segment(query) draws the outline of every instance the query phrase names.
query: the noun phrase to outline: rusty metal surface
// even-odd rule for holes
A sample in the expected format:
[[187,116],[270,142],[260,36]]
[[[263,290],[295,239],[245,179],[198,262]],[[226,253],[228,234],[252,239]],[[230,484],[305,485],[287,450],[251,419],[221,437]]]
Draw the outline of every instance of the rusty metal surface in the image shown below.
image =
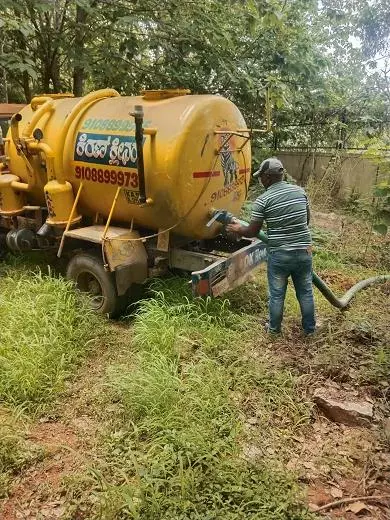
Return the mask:
[[168,252],[169,248],[170,232],[168,231],[161,231],[159,230],[158,240],[157,244],[157,248],[159,251]]
[[0,103],[0,120],[6,120],[10,119],[13,115],[21,110],[25,107],[25,104],[4,103]]
[[219,260],[203,270],[192,273],[192,287],[194,296],[218,296],[244,283],[249,277],[252,271],[267,259],[267,252],[266,245],[259,240],[255,240],[253,243],[237,251],[228,257],[224,259]]
[[104,253],[105,259],[109,267],[110,271],[115,272],[115,277],[118,294],[120,296],[126,293],[127,289],[134,283],[141,284],[148,278],[147,253],[142,240],[133,240],[140,237],[138,232],[134,231],[124,230],[124,232],[116,237],[104,241]]
[[177,248],[172,248],[169,253],[169,267],[172,268],[190,272],[193,271],[200,271],[206,267],[217,262],[223,257],[219,255],[208,253],[195,252],[183,249]]
[[133,240],[140,237],[139,233],[135,231],[124,230],[122,234],[116,237],[104,241],[104,251],[105,257],[111,271],[115,271],[119,268],[135,264],[140,262],[145,264],[145,270],[146,272],[147,258],[147,254],[143,242],[140,240]]

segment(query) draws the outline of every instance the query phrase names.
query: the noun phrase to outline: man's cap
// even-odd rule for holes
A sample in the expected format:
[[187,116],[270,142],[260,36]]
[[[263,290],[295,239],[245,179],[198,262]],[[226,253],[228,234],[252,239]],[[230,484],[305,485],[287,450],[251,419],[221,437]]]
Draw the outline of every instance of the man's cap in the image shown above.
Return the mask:
[[284,169],[282,162],[278,159],[274,157],[266,159],[262,162],[258,170],[254,172],[253,177],[257,177],[263,174],[264,173],[281,173]]

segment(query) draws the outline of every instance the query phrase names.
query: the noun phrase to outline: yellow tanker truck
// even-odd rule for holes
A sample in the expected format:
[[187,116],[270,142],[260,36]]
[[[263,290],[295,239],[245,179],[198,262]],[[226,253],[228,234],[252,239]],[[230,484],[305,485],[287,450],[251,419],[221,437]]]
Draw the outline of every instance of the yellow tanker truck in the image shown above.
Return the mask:
[[148,278],[160,275],[172,268],[191,272],[194,295],[218,295],[243,282],[250,271],[266,258],[265,247],[259,240],[226,241],[217,221],[210,221],[210,211],[225,208],[237,215],[247,195],[251,164],[250,133],[238,108],[231,102],[219,96],[190,94],[184,90],[145,91],[138,97],[122,97],[113,89],[103,89],[78,98],[68,95],[44,95],[37,97],[11,119],[11,126],[6,138],[4,156],[0,157],[0,247],[21,252],[39,249],[55,249],[58,257],[65,255],[68,260],[67,275],[80,289],[92,295],[92,304],[98,312],[113,315],[120,312],[134,285],[144,283]]

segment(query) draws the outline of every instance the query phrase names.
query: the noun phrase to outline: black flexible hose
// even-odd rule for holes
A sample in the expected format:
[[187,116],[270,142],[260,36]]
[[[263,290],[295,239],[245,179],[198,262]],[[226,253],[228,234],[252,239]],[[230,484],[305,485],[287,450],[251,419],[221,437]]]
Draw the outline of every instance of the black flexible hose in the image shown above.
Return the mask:
[[[313,283],[322,294],[329,302],[332,305],[340,309],[345,309],[356,294],[358,292],[368,287],[379,283],[383,283],[390,280],[390,275],[381,275],[368,278],[357,283],[351,288],[339,299],[320,277],[313,271],[313,275],[312,277]],[[257,237],[265,243],[268,243],[268,236],[263,232],[261,230]],[[241,221],[244,225],[248,223]]]
[[390,275],[381,275],[368,278],[359,282],[349,289],[341,298],[337,298],[337,297],[320,277],[313,271],[313,283],[327,300],[334,306],[340,309],[345,309],[349,304],[352,299],[356,294],[358,292],[368,287],[379,283],[383,283],[390,280]]

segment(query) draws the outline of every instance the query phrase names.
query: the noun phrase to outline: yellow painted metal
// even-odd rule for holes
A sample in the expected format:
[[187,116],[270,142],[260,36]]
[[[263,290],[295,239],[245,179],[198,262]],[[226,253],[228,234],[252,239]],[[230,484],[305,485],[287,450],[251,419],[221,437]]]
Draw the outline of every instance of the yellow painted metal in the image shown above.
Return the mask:
[[43,152],[46,158],[46,164],[47,180],[49,181],[55,179],[54,161],[55,159],[54,153],[50,146],[46,143],[40,142],[36,142],[38,143],[32,142],[34,143],[29,143],[28,148],[30,151],[34,151]]
[[58,152],[56,158],[56,177],[59,182],[65,182],[64,176],[63,163],[64,155],[71,144],[70,145],[70,140],[67,140],[70,128],[73,122],[81,115],[83,111],[94,103],[105,98],[115,97],[119,97],[119,93],[113,89],[103,89],[98,91],[92,92],[80,99],[67,116],[61,131],[58,141]]
[[24,191],[29,191],[33,188],[36,183],[35,171],[33,167],[30,163],[24,152],[25,147],[22,147],[19,129],[19,123],[23,117],[19,114],[16,114],[11,118],[10,137],[6,139],[6,152],[9,145],[11,141],[15,148],[17,154],[24,164],[26,170],[27,178],[27,182],[23,182],[15,181],[13,184],[14,188]]
[[0,215],[9,216],[20,214],[23,210],[24,203],[23,196],[20,192],[14,190],[13,183],[19,181],[18,177],[12,174],[4,174],[0,176]]
[[102,240],[104,240],[106,236],[109,226],[111,222],[112,216],[117,202],[121,188],[122,187],[118,187],[114,198],[112,204],[103,233]]
[[47,101],[51,99],[49,95],[39,95],[41,96],[36,96],[33,98],[32,99],[30,104],[33,111],[36,111],[38,108],[40,106],[46,102]]
[[60,245],[57,253],[57,257],[60,258],[62,254],[62,251],[64,246],[64,242],[66,237],[66,233],[68,232],[70,227],[74,221],[73,218],[76,211],[77,206],[83,186],[83,182],[81,182],[72,207],[66,226],[64,233],[62,235]]
[[[104,256],[110,271],[114,271],[119,268],[134,262],[139,263],[145,267],[147,264],[147,255],[143,244],[137,231],[126,230],[122,230],[122,233],[114,237],[110,237],[103,242],[104,252]],[[147,271],[144,276],[147,277]]]
[[[31,154],[28,163],[34,169],[35,183],[28,195],[28,204],[44,204],[46,190],[55,199],[56,217],[49,216],[49,222],[66,224],[74,201],[74,196],[82,181],[84,185],[77,208],[78,214],[93,218],[98,212],[104,219],[108,218],[117,190],[121,187],[112,215],[112,221],[127,228],[134,220],[134,229],[145,228],[151,234],[170,229],[174,233],[197,239],[214,236],[219,229],[219,224],[206,228],[208,210],[212,207],[219,209],[223,208],[237,214],[246,196],[250,173],[251,158],[250,143],[238,130],[247,127],[241,113],[233,103],[219,96],[203,95],[146,96],[120,97],[114,90],[108,89],[80,98],[53,99],[54,109],[50,117],[41,118],[39,126],[44,136],[39,145],[48,145],[54,158],[53,167],[45,150],[37,148],[36,143],[28,143]],[[129,114],[133,112],[135,105],[142,105],[144,112],[144,146],[145,180],[148,204],[140,206],[137,202],[139,193],[135,153],[134,120]],[[10,140],[5,144],[11,172],[19,177],[21,183],[29,183],[28,166],[19,154],[14,142]],[[29,105],[21,111],[22,119],[18,124],[21,135],[35,113]],[[58,183],[51,184],[52,174]],[[65,185],[64,191],[58,189],[59,185]]]
[[37,108],[48,100],[51,99],[59,99],[73,97],[75,96],[71,93],[52,93],[50,94],[43,94],[39,96],[35,96],[31,101],[31,106],[33,111],[37,110]]
[[51,180],[45,185],[44,189],[45,197],[49,215],[46,221],[49,225],[65,227],[68,223],[69,219],[71,224],[74,224],[81,220],[81,216],[77,212],[70,218],[72,211],[75,213],[74,206],[75,200],[74,198],[72,185],[68,182],[60,183],[56,180]]
[[141,91],[141,94],[144,100],[157,100],[166,99],[179,96],[188,95],[192,92],[187,89],[161,89],[159,90],[147,90]]
[[[25,192],[30,190],[29,184],[18,182],[20,181],[16,180],[12,182],[12,187],[14,191],[20,191]],[[17,180],[19,178],[15,176]]]
[[20,140],[19,125],[20,118],[19,114],[14,114],[11,119],[10,126],[10,137],[15,147],[19,144]]
[[35,111],[33,116],[26,126],[24,128],[22,134],[22,138],[26,138],[31,137],[34,129],[38,124],[38,123],[45,114],[54,111],[54,103],[52,99],[48,99]]

